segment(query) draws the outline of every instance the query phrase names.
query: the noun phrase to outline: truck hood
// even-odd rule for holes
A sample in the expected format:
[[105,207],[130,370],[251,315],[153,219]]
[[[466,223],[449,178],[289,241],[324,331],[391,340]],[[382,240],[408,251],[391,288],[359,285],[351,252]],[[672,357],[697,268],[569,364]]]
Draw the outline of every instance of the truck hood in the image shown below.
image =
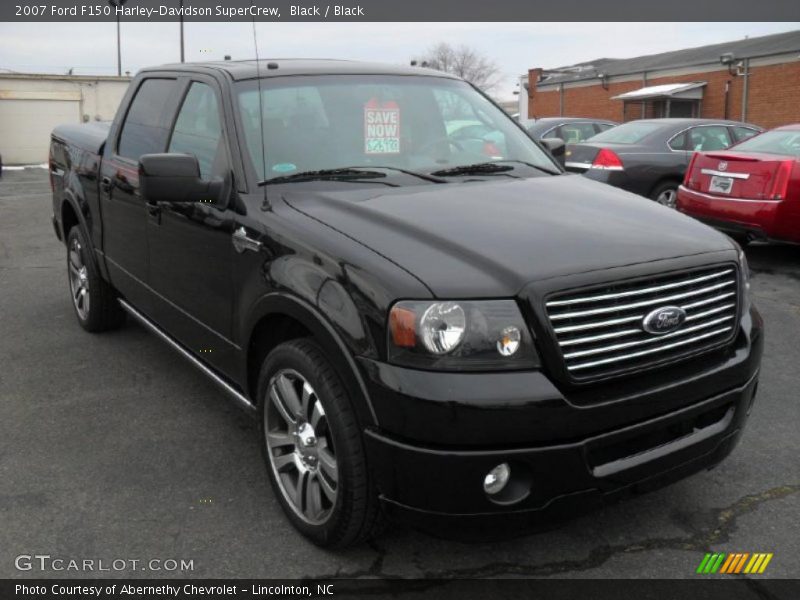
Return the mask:
[[290,206],[372,249],[417,277],[438,297],[511,297],[529,282],[553,277],[646,262],[731,249],[731,243],[725,236],[693,219],[638,196],[577,176],[565,176],[420,186],[381,190],[311,193],[286,192],[282,197]]

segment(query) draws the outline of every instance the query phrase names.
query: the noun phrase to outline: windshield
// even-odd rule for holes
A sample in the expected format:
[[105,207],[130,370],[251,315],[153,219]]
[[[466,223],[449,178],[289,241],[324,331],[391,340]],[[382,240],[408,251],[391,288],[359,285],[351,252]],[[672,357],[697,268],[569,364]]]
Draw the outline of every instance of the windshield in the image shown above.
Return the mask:
[[656,123],[638,122],[629,122],[604,131],[588,139],[589,142],[603,142],[623,144],[635,144],[662,127],[664,126]]
[[746,140],[736,145],[734,150],[739,151],[778,154],[796,157],[800,158],[800,131],[797,130],[793,131],[774,131],[766,132]]
[[[238,103],[249,154],[260,180],[268,180],[303,172],[359,167],[402,169],[423,173],[429,173],[466,165],[496,161],[519,161],[550,172],[558,172],[558,166],[509,117],[464,81],[422,76],[347,75],[267,77],[261,80],[261,98],[257,80],[245,81],[237,85]],[[262,153],[260,120],[263,124],[266,158]]]

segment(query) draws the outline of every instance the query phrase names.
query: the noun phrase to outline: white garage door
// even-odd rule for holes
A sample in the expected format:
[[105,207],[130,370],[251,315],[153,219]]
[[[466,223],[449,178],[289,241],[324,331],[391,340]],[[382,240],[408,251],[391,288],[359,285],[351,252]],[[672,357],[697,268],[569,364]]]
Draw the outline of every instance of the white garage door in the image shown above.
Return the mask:
[[68,123],[80,123],[80,104],[78,100],[48,99],[0,99],[0,153],[6,165],[25,164],[38,164],[47,162],[50,134],[57,125]]

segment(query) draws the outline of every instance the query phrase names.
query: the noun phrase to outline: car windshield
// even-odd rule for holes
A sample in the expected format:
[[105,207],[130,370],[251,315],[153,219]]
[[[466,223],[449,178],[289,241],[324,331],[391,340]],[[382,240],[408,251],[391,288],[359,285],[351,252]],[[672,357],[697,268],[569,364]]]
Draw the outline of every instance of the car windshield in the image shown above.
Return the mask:
[[[352,167],[401,169],[407,172],[426,173],[495,161],[514,161],[510,169],[524,168],[532,175],[538,170],[559,172],[555,162],[523,132],[510,117],[463,81],[429,76],[349,75],[274,77],[247,81],[237,84],[238,103],[249,155],[260,181],[301,181],[286,177],[294,174]],[[260,129],[262,125],[264,134],[263,153]]]
[[800,131],[796,130],[792,131],[774,131],[766,132],[746,140],[736,145],[734,150],[739,151],[778,154],[800,158]]
[[636,122],[634,121],[617,126],[602,132],[588,139],[589,142],[604,142],[622,144],[636,144],[652,133],[663,127],[661,124],[645,122]]

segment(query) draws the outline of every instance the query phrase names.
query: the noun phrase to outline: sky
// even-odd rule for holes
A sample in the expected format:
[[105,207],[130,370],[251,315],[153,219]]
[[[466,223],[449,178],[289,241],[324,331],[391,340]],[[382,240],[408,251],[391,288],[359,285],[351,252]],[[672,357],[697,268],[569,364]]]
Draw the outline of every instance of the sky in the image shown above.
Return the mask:
[[[604,57],[625,58],[800,29],[800,22],[770,23],[548,23],[316,23],[264,22],[257,25],[258,52],[261,58],[300,57],[340,58],[406,64],[437,42],[469,46],[495,61],[501,72],[501,83],[492,93],[500,100],[511,100],[519,75],[534,67],[554,68]],[[0,23],[0,70],[42,73],[65,73],[72,67],[76,74],[116,75],[116,23],[9,23]],[[139,68],[180,60],[178,23],[143,23],[122,21],[121,28],[122,68],[134,74]],[[254,54],[252,23],[185,23],[185,52],[187,61],[220,60],[227,54],[236,59],[252,58]]]

